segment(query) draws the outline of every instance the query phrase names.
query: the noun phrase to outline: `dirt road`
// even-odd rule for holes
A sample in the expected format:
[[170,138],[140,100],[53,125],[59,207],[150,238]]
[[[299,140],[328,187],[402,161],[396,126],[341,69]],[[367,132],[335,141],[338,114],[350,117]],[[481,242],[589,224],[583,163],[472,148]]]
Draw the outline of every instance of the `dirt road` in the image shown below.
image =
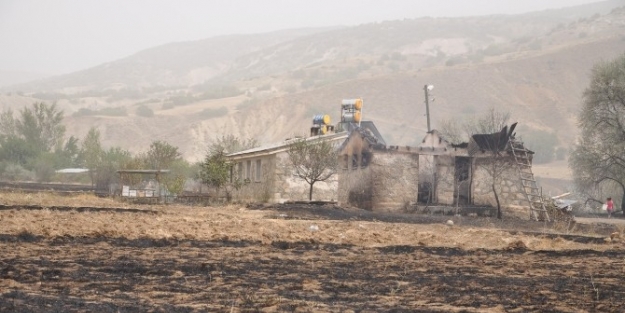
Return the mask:
[[598,218],[586,217],[577,217],[575,218],[576,222],[584,224],[604,224],[615,225],[618,227],[624,227],[625,229],[625,219],[621,218],[608,218],[602,217]]

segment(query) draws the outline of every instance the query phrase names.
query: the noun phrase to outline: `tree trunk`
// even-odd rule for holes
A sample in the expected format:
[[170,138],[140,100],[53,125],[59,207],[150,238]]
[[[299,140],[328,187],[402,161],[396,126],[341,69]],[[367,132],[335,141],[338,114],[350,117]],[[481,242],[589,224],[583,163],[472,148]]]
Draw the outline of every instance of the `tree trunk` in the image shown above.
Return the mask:
[[497,206],[497,217],[498,219],[502,219],[502,214],[501,207],[497,192],[496,191],[495,185],[493,182],[492,187],[492,191],[493,191]]
[[309,201],[312,201],[313,189],[314,182],[310,184],[309,195]]

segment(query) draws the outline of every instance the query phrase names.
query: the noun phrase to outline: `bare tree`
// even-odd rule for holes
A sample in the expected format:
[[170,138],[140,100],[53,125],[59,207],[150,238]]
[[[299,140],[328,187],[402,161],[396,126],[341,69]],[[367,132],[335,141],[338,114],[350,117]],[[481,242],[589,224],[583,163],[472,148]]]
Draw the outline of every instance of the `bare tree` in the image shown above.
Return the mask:
[[[488,174],[487,179],[493,193],[497,207],[497,216],[500,220],[502,217],[501,205],[499,197],[501,184],[505,173],[509,171],[514,164],[511,163],[509,157],[505,151],[505,143],[513,131],[508,131],[507,124],[511,115],[507,112],[501,112],[494,108],[490,108],[485,114],[479,116],[461,123],[451,120],[441,123],[442,127],[439,131],[448,141],[456,144],[461,142],[459,133],[459,129],[462,128],[467,136],[467,142],[475,135],[483,134],[490,138],[487,140],[482,140],[478,143],[483,149],[491,154],[489,158],[476,162],[476,166],[482,169]],[[460,182],[461,177],[456,177],[458,186]],[[490,136],[497,133],[500,134],[496,136]]]
[[497,208],[497,218],[502,220],[502,214],[501,205],[499,197],[501,187],[504,175],[512,168],[513,164],[503,151],[496,149],[492,150],[492,157],[476,165],[482,168],[488,175],[487,179],[490,184],[493,195],[494,196]]
[[309,184],[309,200],[312,200],[313,188],[316,182],[325,181],[332,177],[337,172],[338,160],[338,155],[334,145],[330,142],[321,140],[313,142],[305,139],[298,139],[289,146],[288,155],[289,160],[294,170],[294,175]]
[[231,134],[223,135],[215,139],[209,148],[209,152],[213,152],[222,151],[226,154],[234,153],[237,152],[253,148],[258,146],[258,141],[254,138],[240,138]]
[[438,123],[440,127],[438,131],[444,139],[445,138],[449,142],[453,144],[458,144],[466,140],[463,135],[463,128],[461,124],[456,120],[452,118],[442,120]]
[[487,112],[482,115],[476,117],[467,121],[463,124],[463,128],[466,134],[470,137],[475,134],[489,134],[493,133],[498,132],[504,128],[508,124],[510,117],[510,113],[508,112],[498,111],[495,107],[490,107]]

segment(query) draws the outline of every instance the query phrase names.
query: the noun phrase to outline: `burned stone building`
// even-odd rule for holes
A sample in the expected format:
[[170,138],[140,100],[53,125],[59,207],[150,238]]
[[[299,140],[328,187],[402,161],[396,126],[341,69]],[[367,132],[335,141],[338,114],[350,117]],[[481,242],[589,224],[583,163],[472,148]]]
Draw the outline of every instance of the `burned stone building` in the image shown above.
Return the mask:
[[[501,205],[527,205],[527,198],[523,178],[532,179],[526,175],[520,173],[530,173],[533,152],[523,147],[522,143],[514,139],[514,130],[516,123],[509,128],[505,127],[499,132],[491,134],[476,134],[471,137],[469,142],[455,145],[448,142],[436,130],[428,133],[419,147],[420,153],[431,159],[432,166],[424,170],[431,169],[433,173],[432,178],[432,197],[431,202],[449,205],[455,204],[496,205],[496,200],[492,189],[495,185]],[[519,167],[525,166],[525,169]]]
[[[462,205],[480,205],[495,206],[498,199],[502,206],[517,205],[528,206],[537,196],[537,188],[531,172],[531,163],[533,152],[514,139],[514,123],[510,128],[506,127],[497,133],[473,135],[468,143],[451,144],[436,130],[429,131],[417,147],[381,145],[373,134],[365,129],[353,130],[340,148],[340,162],[338,199],[341,204],[352,205],[371,210],[401,210],[417,204]],[[497,188],[497,199],[493,192],[493,188]]]
[[370,210],[393,210],[415,202],[418,191],[419,161],[417,152],[409,148],[387,147],[381,138],[374,135],[370,128],[360,127],[352,131],[339,149],[338,198],[339,204],[347,204]]
[[[340,205],[352,205],[363,209],[393,211],[407,209],[419,204],[426,205],[508,206],[513,205],[528,205],[532,211],[540,205],[544,208],[531,169],[533,152],[525,148],[514,136],[516,123],[495,133],[473,135],[467,143],[451,144],[436,130],[428,131],[418,146],[388,146],[372,121],[362,121],[362,99],[348,99],[341,102],[341,120],[336,126],[336,133],[326,133],[335,131],[327,115],[314,115],[310,141],[330,141],[341,143],[338,149],[338,174],[336,178],[315,185],[317,190],[314,194],[316,200],[338,200]],[[247,182],[233,194],[235,199],[241,201],[279,202],[287,200],[305,200],[306,187],[304,182],[294,177],[293,170],[286,161],[289,141],[234,153],[228,157],[239,180]]]

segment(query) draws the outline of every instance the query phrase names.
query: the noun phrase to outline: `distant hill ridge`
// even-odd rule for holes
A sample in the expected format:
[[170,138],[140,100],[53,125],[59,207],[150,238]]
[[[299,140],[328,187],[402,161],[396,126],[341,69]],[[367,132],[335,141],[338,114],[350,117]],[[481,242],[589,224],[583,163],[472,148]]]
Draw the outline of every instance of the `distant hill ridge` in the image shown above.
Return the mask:
[[[362,97],[365,101],[364,117],[374,121],[389,144],[414,144],[423,137],[425,126],[422,85],[435,84],[431,112],[434,128],[442,118],[467,119],[491,106],[509,111],[520,124],[519,131],[542,131],[555,133],[563,147],[569,147],[576,135],[575,119],[591,66],[599,60],[612,58],[625,51],[625,0],[620,0],[524,14],[457,18],[427,18],[366,24],[358,26],[292,30],[263,34],[225,36],[190,42],[173,43],[141,51],[131,56],[79,72],[44,79],[3,89],[0,106],[6,108],[37,100],[56,101],[65,112],[69,133],[82,138],[93,125],[102,131],[104,145],[116,145],[135,151],[146,150],[152,140],[165,140],[180,147],[188,159],[201,159],[210,141],[221,134],[230,133],[243,137],[255,137],[262,143],[274,142],[296,134],[305,134],[313,113],[329,113],[336,122],[340,99]],[[137,114],[139,107],[153,111],[153,117]]]

